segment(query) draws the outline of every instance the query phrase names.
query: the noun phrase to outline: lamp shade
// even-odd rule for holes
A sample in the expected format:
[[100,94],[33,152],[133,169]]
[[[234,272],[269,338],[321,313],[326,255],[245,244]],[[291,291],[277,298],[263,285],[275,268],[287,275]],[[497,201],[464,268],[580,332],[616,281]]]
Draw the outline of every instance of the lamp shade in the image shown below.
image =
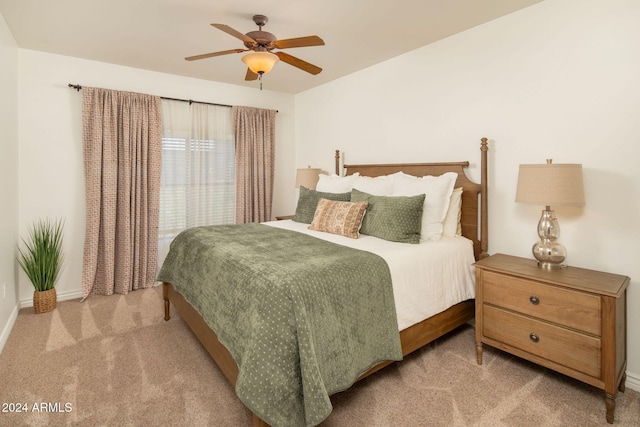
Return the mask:
[[549,159],[547,164],[520,164],[515,202],[548,206],[584,206],[585,202],[582,169],[582,164],[553,164]]
[[301,186],[314,190],[319,180],[320,168],[312,168],[307,168],[297,169],[295,188],[299,188]]
[[244,55],[241,59],[248,67],[251,71],[257,74],[265,74],[271,71],[274,65],[279,61],[279,57],[272,53],[264,51],[260,51],[256,52],[251,52]]

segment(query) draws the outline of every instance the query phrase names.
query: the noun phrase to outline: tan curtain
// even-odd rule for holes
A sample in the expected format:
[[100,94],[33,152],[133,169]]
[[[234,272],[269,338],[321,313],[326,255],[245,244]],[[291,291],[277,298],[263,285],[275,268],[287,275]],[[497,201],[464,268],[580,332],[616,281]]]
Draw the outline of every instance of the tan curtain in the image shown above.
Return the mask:
[[160,98],[142,94],[83,87],[83,138],[86,191],[86,224],[82,282],[83,299],[92,294],[110,295],[114,293],[126,294],[132,290],[152,286],[155,280],[162,143],[161,107]]
[[236,223],[262,222],[271,220],[272,196],[273,190],[275,147],[275,121],[276,111],[247,107],[234,107],[232,109],[232,119],[234,124],[236,151]]

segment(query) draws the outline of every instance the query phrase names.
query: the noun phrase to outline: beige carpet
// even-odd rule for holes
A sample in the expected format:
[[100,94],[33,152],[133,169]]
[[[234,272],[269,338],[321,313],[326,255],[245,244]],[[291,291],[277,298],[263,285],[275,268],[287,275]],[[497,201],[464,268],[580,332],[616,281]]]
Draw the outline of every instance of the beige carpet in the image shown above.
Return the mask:
[[[0,399],[4,409],[26,408],[22,413],[0,412],[0,425],[165,426],[249,426],[251,416],[236,397],[232,388],[174,310],[172,320],[164,323],[160,288],[132,292],[129,296],[93,297],[83,303],[76,301],[59,302],[56,311],[36,316],[30,308],[21,311],[0,358]],[[466,326],[418,351],[400,363],[388,367],[333,398],[334,411],[322,426],[606,426],[603,392],[499,351],[486,348],[482,367],[476,364],[473,326]],[[615,426],[638,426],[640,422],[640,393],[628,389],[618,394]]]

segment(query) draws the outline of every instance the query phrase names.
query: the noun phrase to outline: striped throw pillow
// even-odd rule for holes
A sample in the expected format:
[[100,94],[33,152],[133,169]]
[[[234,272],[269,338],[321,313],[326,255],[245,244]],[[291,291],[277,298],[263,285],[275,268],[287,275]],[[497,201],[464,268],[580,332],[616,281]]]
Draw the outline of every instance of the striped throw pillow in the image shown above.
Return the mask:
[[321,198],[318,203],[312,223],[308,228],[312,230],[330,233],[356,239],[359,237],[359,231],[368,205],[367,201],[356,202],[334,201]]

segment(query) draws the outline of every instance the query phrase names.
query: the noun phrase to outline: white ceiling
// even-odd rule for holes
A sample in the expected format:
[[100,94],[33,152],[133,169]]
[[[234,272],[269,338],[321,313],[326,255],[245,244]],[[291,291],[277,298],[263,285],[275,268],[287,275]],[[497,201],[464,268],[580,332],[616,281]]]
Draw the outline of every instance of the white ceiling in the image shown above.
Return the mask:
[[289,93],[298,93],[536,3],[540,0],[260,0],[0,0],[0,10],[19,47],[132,67],[258,88],[258,82],[244,82],[246,67],[241,61],[241,54],[233,54],[189,62],[183,59],[188,56],[243,47],[241,41],[213,27],[209,23],[224,23],[244,34],[258,29],[251,19],[254,14],[266,14],[270,19],[264,29],[283,39],[318,34],[325,42],[325,46],[286,49],[286,52],[323,68],[322,72],[315,76],[281,62],[262,80],[265,89]]

